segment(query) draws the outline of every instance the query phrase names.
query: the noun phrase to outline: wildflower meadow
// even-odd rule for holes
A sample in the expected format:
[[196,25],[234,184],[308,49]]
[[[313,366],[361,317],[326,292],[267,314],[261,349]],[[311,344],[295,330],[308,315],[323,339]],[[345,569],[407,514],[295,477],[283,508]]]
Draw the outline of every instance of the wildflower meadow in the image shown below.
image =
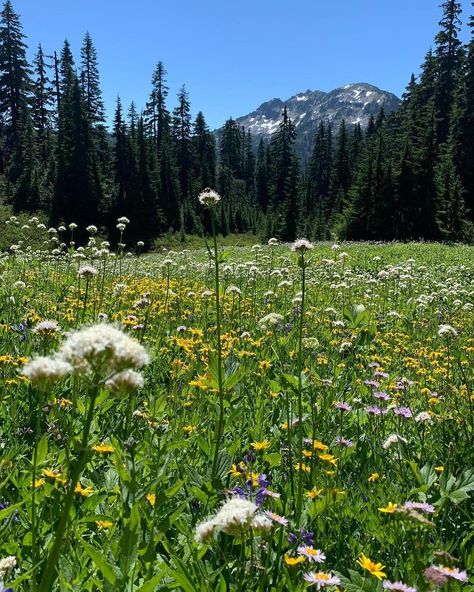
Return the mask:
[[75,224],[48,229],[37,218],[7,220],[21,238],[0,254],[0,446],[0,590],[152,592],[157,591],[276,592],[324,589],[352,592],[474,590],[474,247],[433,244],[331,243],[313,244],[303,238],[289,245],[273,240],[250,247],[220,247],[214,233],[221,197],[209,189],[199,196],[213,231],[198,249],[142,254],[143,243],[127,245],[127,218],[119,218],[114,249],[92,225],[84,248],[74,244]]

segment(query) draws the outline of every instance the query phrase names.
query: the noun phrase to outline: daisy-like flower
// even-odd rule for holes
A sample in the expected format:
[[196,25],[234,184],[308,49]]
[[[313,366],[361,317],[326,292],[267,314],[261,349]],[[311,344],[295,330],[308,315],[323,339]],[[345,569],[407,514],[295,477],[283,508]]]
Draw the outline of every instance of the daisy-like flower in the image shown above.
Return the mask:
[[382,571],[385,567],[380,563],[375,563],[362,553],[357,562],[363,569],[367,570],[370,574],[375,576],[379,580],[386,578],[386,574]]
[[451,326],[447,324],[441,324],[438,329],[438,336],[441,337],[456,337],[458,334],[457,330],[455,329]]
[[398,506],[398,504],[390,502],[389,502],[386,508],[378,508],[379,511],[383,513],[393,513],[397,510]]
[[102,453],[111,453],[115,450],[113,446],[109,444],[103,443],[102,443],[92,447],[92,448],[95,452]]
[[425,577],[437,585],[440,586],[447,582],[449,578],[454,579],[461,582],[466,582],[468,578],[466,571],[461,571],[457,568],[448,567],[444,566],[439,566],[433,565],[426,569],[424,573]]
[[330,572],[310,572],[303,575],[304,580],[311,585],[315,585],[318,590],[325,587],[332,586],[338,586],[340,583],[340,578],[334,575]]
[[100,520],[96,521],[96,523],[98,530],[105,530],[113,526],[113,522],[106,520]]
[[405,502],[404,506],[407,510],[411,510],[420,511],[428,514],[432,514],[435,513],[435,508],[434,506],[430,504],[425,502],[420,502],[409,501]]
[[318,549],[315,549],[311,546],[300,546],[297,550],[298,554],[306,557],[310,562],[319,563],[323,563],[326,559],[325,554]]
[[251,443],[251,447],[257,452],[261,452],[268,449],[271,445],[270,441],[266,440],[265,440],[261,442],[253,442]]
[[45,320],[36,324],[34,328],[33,327],[33,332],[39,335],[50,336],[54,334],[59,332],[60,328],[58,322],[51,320]]
[[305,560],[305,556],[291,557],[287,552],[284,556],[284,560],[287,565],[291,567],[292,567],[299,564],[304,562]]
[[205,188],[198,196],[198,201],[203,205],[207,207],[213,207],[217,205],[221,200],[221,196],[215,191],[209,188]]
[[368,479],[369,482],[374,482],[380,478],[380,477],[379,473],[375,472],[373,473],[372,473]]
[[400,581],[394,582],[392,582],[388,580],[387,580],[383,582],[383,588],[387,590],[390,590],[396,592],[417,592],[417,589],[415,587],[411,587],[404,583]]
[[264,512],[265,515],[274,522],[275,522],[283,526],[287,526],[289,521],[286,517],[277,514],[268,510]]

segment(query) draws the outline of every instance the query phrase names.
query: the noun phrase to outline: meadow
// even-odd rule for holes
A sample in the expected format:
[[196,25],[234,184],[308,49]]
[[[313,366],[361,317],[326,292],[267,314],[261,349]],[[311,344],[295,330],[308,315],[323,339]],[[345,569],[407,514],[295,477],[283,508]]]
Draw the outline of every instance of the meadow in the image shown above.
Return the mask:
[[114,253],[91,226],[88,246],[74,248],[74,228],[47,229],[35,217],[22,226],[14,216],[7,223],[44,245],[40,248],[20,239],[0,256],[0,550],[0,589],[20,591],[267,591],[336,590],[354,592],[474,589],[474,247],[433,244],[294,243],[224,248],[210,239],[199,249],[140,254],[141,245],[127,246],[127,220],[118,221],[119,246]]

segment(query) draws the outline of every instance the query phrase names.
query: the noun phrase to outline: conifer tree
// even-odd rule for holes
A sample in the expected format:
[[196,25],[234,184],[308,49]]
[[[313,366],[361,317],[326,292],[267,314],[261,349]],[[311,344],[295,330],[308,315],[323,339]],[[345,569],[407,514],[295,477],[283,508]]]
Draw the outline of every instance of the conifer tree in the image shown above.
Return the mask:
[[82,92],[84,97],[84,101],[87,114],[93,127],[104,124],[105,120],[105,111],[100,86],[97,53],[90,35],[87,31],[84,37],[81,49],[81,58],[80,79]]
[[40,43],[34,61],[33,98],[32,118],[37,137],[39,157],[44,167],[46,166],[50,155],[52,129],[53,101],[53,92],[52,83],[48,76],[49,65],[46,61],[46,57]]
[[31,88],[30,76],[31,72],[26,56],[26,48],[25,39],[18,14],[14,11],[11,1],[6,0],[0,15],[0,106],[2,139],[5,151],[4,160],[8,159],[20,138],[20,131],[19,124],[23,116],[23,112],[28,106]]

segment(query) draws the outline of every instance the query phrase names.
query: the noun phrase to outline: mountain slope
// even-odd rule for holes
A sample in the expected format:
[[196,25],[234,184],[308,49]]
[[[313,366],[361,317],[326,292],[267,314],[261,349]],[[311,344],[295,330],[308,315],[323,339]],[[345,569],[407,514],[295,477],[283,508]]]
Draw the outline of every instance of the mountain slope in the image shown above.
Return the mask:
[[276,98],[264,103],[250,114],[237,118],[236,122],[250,132],[256,138],[269,139],[278,128],[284,106],[286,105],[290,117],[296,127],[297,135],[296,149],[301,155],[305,155],[311,147],[318,123],[322,120],[331,122],[334,130],[344,118],[348,124],[360,123],[364,128],[367,124],[371,115],[376,116],[382,106],[387,114],[397,109],[401,103],[400,99],[393,94],[366,83],[347,84],[330,92],[308,90],[292,97],[285,101]]

